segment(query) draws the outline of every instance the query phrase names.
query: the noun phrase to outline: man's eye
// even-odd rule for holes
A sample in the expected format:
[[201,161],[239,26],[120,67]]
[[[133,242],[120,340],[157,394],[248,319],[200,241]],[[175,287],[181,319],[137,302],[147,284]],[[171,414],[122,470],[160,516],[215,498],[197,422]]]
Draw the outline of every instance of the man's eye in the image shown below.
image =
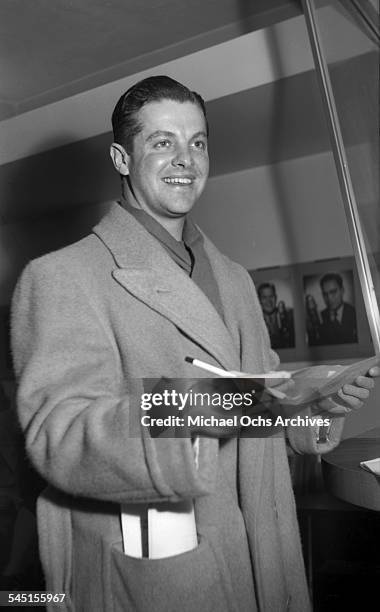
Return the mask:
[[201,150],[205,150],[207,147],[207,145],[205,141],[201,140],[197,141],[196,140],[193,144],[194,148]]
[[154,146],[157,149],[167,148],[170,147],[170,143],[171,144],[169,140],[162,140],[157,142],[156,142]]

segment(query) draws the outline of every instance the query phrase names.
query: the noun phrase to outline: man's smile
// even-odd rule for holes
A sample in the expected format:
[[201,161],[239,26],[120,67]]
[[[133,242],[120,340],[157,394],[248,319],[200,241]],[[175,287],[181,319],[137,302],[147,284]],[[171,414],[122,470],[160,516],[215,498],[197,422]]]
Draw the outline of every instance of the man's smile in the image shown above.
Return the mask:
[[195,177],[180,177],[176,176],[174,177],[165,177],[162,179],[166,184],[178,186],[188,186],[193,184],[195,179],[193,178]]

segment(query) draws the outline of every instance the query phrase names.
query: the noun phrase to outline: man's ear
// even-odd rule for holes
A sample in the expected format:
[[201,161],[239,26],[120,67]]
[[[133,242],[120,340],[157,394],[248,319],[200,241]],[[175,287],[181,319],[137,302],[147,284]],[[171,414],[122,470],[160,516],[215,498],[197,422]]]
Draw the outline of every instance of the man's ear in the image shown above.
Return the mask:
[[123,146],[117,143],[112,143],[110,147],[110,155],[114,166],[117,171],[123,176],[127,176],[129,173],[129,156]]

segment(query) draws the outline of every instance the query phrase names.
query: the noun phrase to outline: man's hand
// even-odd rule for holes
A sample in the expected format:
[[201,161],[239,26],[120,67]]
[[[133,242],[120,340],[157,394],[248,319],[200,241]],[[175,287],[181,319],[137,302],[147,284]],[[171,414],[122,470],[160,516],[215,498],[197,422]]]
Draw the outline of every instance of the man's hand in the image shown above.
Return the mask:
[[319,401],[315,407],[315,411],[320,413],[325,412],[332,416],[345,416],[353,410],[357,410],[361,408],[370,395],[370,391],[373,390],[375,383],[373,379],[380,376],[380,367],[377,366],[370,369],[366,376],[358,376],[352,384],[346,384],[334,395]]

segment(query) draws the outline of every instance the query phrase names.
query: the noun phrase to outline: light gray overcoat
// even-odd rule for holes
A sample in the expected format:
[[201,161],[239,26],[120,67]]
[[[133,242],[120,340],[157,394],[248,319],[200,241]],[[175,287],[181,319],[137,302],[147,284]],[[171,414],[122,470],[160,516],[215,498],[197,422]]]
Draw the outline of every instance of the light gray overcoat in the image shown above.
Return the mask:
[[[26,268],[18,284],[13,301],[13,351],[19,384],[18,401],[19,418],[26,436],[27,450],[35,466],[51,485],[39,501],[38,512],[41,557],[49,591],[66,593],[67,609],[82,611],[195,612],[228,611],[307,612],[309,605],[284,436],[216,440],[201,438],[198,470],[189,439],[151,438],[142,431],[132,433],[132,418],[138,416],[142,377],[197,377],[194,367],[184,361],[186,356],[199,358],[223,368],[260,372],[275,368],[278,360],[271,350],[256,295],[248,273],[225,257],[205,238],[205,245],[221,295],[225,324],[202,292],[137,221],[115,202],[93,233],[76,244],[33,261]],[[200,546],[191,552],[164,560],[135,559],[122,554],[119,503],[176,501],[194,497]],[[298,452],[317,452],[315,433],[312,428],[300,427],[288,430],[289,443]],[[319,453],[337,444],[342,424],[338,418],[331,432],[331,442],[320,445]]]

